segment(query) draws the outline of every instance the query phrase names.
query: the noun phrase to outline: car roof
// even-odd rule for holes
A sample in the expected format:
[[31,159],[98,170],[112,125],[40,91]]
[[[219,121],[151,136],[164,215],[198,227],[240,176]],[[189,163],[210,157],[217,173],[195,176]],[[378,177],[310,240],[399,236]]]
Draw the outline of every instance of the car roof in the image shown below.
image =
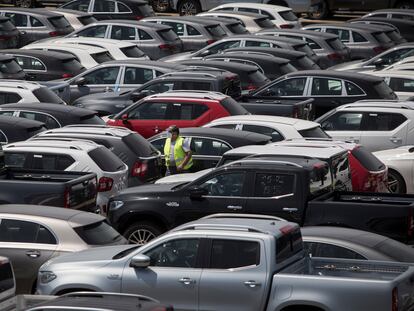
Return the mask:
[[86,116],[97,113],[94,111],[78,107],[67,105],[47,103],[13,103],[11,104],[5,104],[0,106],[0,110],[6,110],[10,109],[17,110],[23,110],[28,109],[36,111],[53,113],[54,112],[62,113],[66,114],[69,113],[81,117]]
[[361,73],[353,72],[342,71],[328,70],[304,70],[302,71],[292,72],[285,75],[285,77],[302,76],[318,76],[338,78],[341,79],[356,80],[373,83],[378,83],[383,81],[383,78],[371,75]]
[[39,121],[29,119],[10,116],[0,116],[0,126],[6,126],[12,130],[14,129],[12,128],[24,128],[29,129],[31,128],[44,126],[44,123]]
[[217,8],[224,7],[239,7],[254,8],[265,9],[283,11],[291,11],[292,9],[288,7],[272,4],[257,3],[243,2],[233,2],[231,3],[227,3],[217,6]]
[[[15,58],[11,55],[3,54],[0,54],[0,60],[1,61],[9,61],[14,59]],[[1,50],[0,50],[0,53],[3,51]]]
[[0,12],[3,11],[11,11],[32,15],[43,16],[48,18],[50,17],[54,17],[63,16],[62,14],[48,10],[44,8],[31,8],[13,7],[0,7]]
[[221,23],[219,22],[214,20],[204,19],[200,19],[195,16],[155,16],[151,17],[147,17],[141,20],[143,21],[152,20],[156,21],[161,20],[159,21],[166,20],[170,20],[180,22],[184,22],[188,24],[196,25],[208,25],[206,26],[213,25],[218,25]]
[[179,63],[167,62],[152,60],[139,60],[123,59],[121,60],[114,60],[103,63],[102,65],[113,64],[117,64],[138,65],[143,65],[152,67],[156,68],[175,69],[182,69],[186,67]]
[[69,14],[77,16],[93,16],[93,14],[86,12],[76,10],[60,8],[59,7],[57,8],[48,8],[48,10],[59,13],[64,14]]
[[200,21],[203,20],[211,20],[226,24],[227,25],[234,24],[238,23],[241,24],[240,21],[230,18],[221,17],[205,16],[200,16],[196,15],[195,18],[199,18],[201,17]]
[[231,72],[233,68],[236,72],[244,71],[249,72],[258,70],[258,67],[254,65],[242,64],[232,62],[228,62],[209,60],[208,61],[204,60],[184,60],[179,63],[188,66],[197,66],[210,67],[214,67],[216,66],[225,68]]
[[39,148],[46,152],[48,148],[67,150],[75,150],[88,152],[97,148],[101,146],[96,143],[89,140],[81,140],[60,138],[56,138],[55,140],[47,138],[46,140],[41,137],[33,140],[22,141],[6,144],[8,145],[3,146],[3,151],[15,149],[37,149]]
[[110,39],[104,38],[82,37],[71,38],[61,37],[62,38],[57,38],[53,40],[50,41],[53,42],[61,42],[65,45],[65,42],[74,42],[89,46],[92,45],[87,43],[91,43],[102,44],[104,47],[108,45],[114,45],[121,48],[127,46],[137,46],[136,43],[133,43],[129,41],[123,40]]
[[379,109],[391,109],[398,110],[396,109],[409,110],[413,110],[414,108],[414,102],[410,101],[388,100],[379,99],[375,100],[376,99],[373,99],[369,100],[360,100],[353,103],[347,104],[345,104],[336,108],[338,110],[343,110],[349,108],[368,108],[375,107]]
[[0,50],[1,54],[2,53],[8,54],[7,53],[20,55],[24,55],[36,57],[40,57],[53,58],[62,60],[71,59],[75,59],[77,58],[73,55],[66,53],[51,51],[40,50],[20,49],[7,49],[3,50]]
[[[42,85],[36,82],[32,81],[17,80],[5,79],[0,79],[0,87],[8,87],[21,89],[28,90],[34,90],[38,88],[43,87]],[[2,108],[5,105],[1,105]]]
[[61,128],[50,129],[43,132],[40,134],[83,134],[102,135],[107,136],[124,137],[134,133],[136,133],[124,127],[120,127],[103,125],[69,125]]
[[199,13],[201,17],[202,16],[214,15],[218,14],[223,16],[227,16],[232,17],[232,16],[241,18],[245,17],[249,17],[253,19],[264,18],[268,19],[269,17],[266,15],[248,12],[224,11],[217,10],[215,11],[209,11],[201,13]]
[[156,24],[152,23],[142,22],[131,20],[122,20],[113,19],[109,20],[104,20],[89,24],[88,26],[100,24],[115,24],[128,25],[134,27],[139,27],[145,29],[157,31],[161,30],[170,29],[171,29],[171,26],[164,25],[160,24]]
[[407,14],[412,15],[410,14],[414,15],[414,10],[410,9],[406,9],[392,8],[387,8],[385,9],[381,9],[370,12],[373,13],[380,13],[382,12],[397,13]]
[[[396,70],[390,69],[392,70],[387,70],[375,71],[368,73],[370,74],[382,77],[390,76],[399,77],[409,78],[414,79],[414,76],[412,71],[408,70],[402,70],[394,69]],[[414,62],[414,57],[413,60]]]
[[217,100],[219,101],[228,97],[228,96],[218,92],[207,91],[189,90],[175,90],[171,91],[168,91],[163,93],[151,95],[144,98],[147,99],[152,99],[163,98],[167,99],[172,97],[183,98],[190,98],[195,99],[193,98],[202,99]]
[[[266,30],[267,29],[261,31],[257,33],[280,33],[303,35],[307,37],[311,37],[312,38],[326,40],[332,39],[336,39],[339,37],[335,34],[322,32],[318,32],[310,30],[300,29],[272,29]],[[308,26],[315,26],[312,24]]]
[[77,51],[81,51],[90,54],[105,52],[107,51],[106,49],[94,46],[78,44],[68,44],[60,43],[60,44],[44,42],[39,42],[41,43],[32,43],[26,46],[27,47],[42,48],[53,48],[62,50]]
[[333,24],[312,24],[312,27],[329,27],[346,29],[363,31],[368,32],[375,32],[384,31],[375,27],[377,26],[370,26],[369,24],[349,23],[341,23],[335,24],[337,23]]
[[[241,47],[237,48],[233,48],[227,49],[223,51],[223,54],[234,52],[243,52],[243,51],[256,53],[262,53],[274,55],[272,53],[285,55],[287,56],[290,55],[297,57],[302,57],[307,56],[307,54],[303,52],[299,51],[284,49],[278,49],[263,47]],[[285,57],[285,56],[281,56],[282,58]]]
[[209,55],[204,59],[226,58],[243,59],[252,61],[257,63],[270,61],[270,62],[278,64],[285,64],[290,62],[290,60],[285,58],[273,56],[274,55],[257,55],[245,53],[226,53],[226,51],[223,51],[223,53]]

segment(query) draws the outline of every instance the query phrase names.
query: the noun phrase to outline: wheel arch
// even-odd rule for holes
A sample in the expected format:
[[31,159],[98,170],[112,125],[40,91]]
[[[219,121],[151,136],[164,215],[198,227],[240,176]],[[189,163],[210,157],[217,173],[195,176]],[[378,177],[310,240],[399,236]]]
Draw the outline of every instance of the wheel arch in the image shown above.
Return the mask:
[[119,232],[124,233],[125,231],[128,227],[136,222],[146,221],[151,222],[159,226],[164,232],[170,229],[170,226],[166,220],[162,217],[161,216],[150,213],[144,213],[136,212],[134,213],[130,213],[126,214],[122,217],[120,221]]
[[280,309],[279,307],[278,311],[327,311],[330,309],[325,306],[321,304],[317,303],[313,301],[290,301],[283,305]]

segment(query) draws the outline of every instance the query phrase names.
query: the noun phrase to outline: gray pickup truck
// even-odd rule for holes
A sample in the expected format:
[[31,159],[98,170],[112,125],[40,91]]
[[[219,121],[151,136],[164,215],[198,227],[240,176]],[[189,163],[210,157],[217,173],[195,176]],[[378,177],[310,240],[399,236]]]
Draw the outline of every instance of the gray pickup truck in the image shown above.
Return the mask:
[[275,217],[256,215],[232,214],[214,214],[180,226],[142,246],[121,246],[97,248],[54,258],[41,266],[38,277],[37,292],[41,294],[59,294],[77,290],[118,292],[150,295],[162,302],[174,305],[174,310],[279,311],[393,311],[414,310],[414,267],[407,264],[358,260],[310,258],[305,254],[299,225]]

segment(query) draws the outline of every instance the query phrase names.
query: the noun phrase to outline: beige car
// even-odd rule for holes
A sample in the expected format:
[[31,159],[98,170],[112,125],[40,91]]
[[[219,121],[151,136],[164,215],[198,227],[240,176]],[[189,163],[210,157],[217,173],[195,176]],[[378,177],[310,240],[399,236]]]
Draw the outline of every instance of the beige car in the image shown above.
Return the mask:
[[0,254],[9,258],[12,262],[16,279],[16,294],[34,293],[39,267],[48,260],[57,256],[98,246],[118,245],[128,243],[121,235],[105,222],[105,218],[99,215],[76,210],[34,205],[0,205]]

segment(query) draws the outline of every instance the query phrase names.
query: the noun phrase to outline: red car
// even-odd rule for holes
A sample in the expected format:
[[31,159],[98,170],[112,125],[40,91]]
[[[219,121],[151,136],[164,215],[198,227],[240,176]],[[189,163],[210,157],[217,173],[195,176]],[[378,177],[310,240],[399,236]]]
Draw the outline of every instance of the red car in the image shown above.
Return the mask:
[[198,127],[218,118],[233,115],[249,114],[243,107],[230,97],[220,93],[204,91],[173,91],[149,96],[128,107],[116,115],[107,120],[107,124],[113,126],[121,126],[126,127],[137,132],[146,138],[148,138],[165,130],[171,125],[175,125],[180,128],[191,127]]

